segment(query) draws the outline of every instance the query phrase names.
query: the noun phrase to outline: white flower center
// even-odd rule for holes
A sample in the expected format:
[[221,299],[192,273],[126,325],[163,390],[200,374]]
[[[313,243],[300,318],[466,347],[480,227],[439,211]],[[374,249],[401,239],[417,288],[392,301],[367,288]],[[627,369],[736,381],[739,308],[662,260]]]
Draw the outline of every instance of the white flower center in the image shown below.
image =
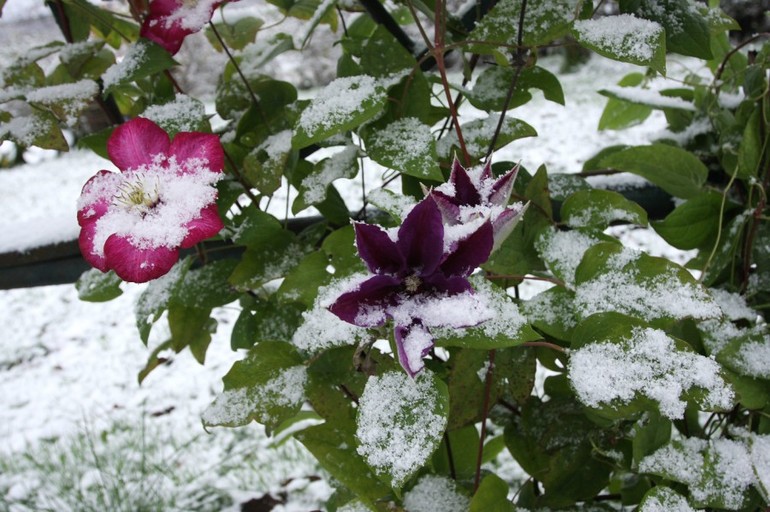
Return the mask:
[[416,275],[411,275],[406,277],[404,281],[405,287],[408,292],[412,293],[416,293],[422,283],[421,279]]
[[112,204],[117,207],[121,207],[129,211],[134,211],[144,216],[151,212],[160,202],[160,181],[157,175],[152,178],[146,176],[142,173],[136,173],[125,178],[118,188],[116,193],[113,197]]

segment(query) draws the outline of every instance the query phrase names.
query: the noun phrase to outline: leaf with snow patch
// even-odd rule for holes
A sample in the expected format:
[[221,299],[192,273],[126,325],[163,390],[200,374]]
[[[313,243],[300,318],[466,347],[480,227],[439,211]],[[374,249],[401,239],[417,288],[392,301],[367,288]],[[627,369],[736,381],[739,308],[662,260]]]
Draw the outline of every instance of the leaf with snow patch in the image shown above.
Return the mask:
[[237,260],[229,259],[211,261],[202,267],[189,270],[179,285],[170,301],[171,304],[195,308],[209,309],[225,305],[237,299],[239,295],[228,283],[227,279],[232,273],[237,264]]
[[711,48],[710,29],[703,15],[687,0],[658,0],[652,1],[622,0],[619,2],[621,12],[634,14],[639,17],[659,23],[665,29],[666,47],[668,51],[704,59],[712,59]]
[[32,105],[49,110],[57,119],[70,125],[74,125],[77,121],[79,115],[99,93],[99,85],[91,79],[84,79],[74,83],[68,83],[36,88],[26,94],[27,101]]
[[68,152],[69,146],[60,128],[57,120],[50,112],[42,111],[36,111],[27,116],[14,117],[7,122],[0,123],[0,140],[10,140],[22,147],[36,146],[43,149],[49,149]]
[[368,154],[373,160],[382,165],[419,179],[425,179],[435,181],[443,181],[443,176],[437,162],[436,144],[429,126],[412,117],[400,119],[378,129],[367,130],[364,137]]
[[621,221],[643,226],[647,226],[647,215],[645,210],[636,203],[627,199],[618,192],[596,189],[578,191],[564,201],[561,208],[561,221],[569,226],[577,228],[591,227],[603,229],[609,226],[612,222]]
[[150,282],[140,296],[135,305],[136,324],[143,342],[147,344],[152,326],[166,309],[181,284],[193,261],[191,257],[186,257],[175,264],[169,272],[163,276]]
[[105,94],[109,94],[121,86],[164,71],[178,64],[171,55],[161,46],[147,39],[140,39],[132,44],[123,59],[106,70],[102,77],[104,82]]
[[531,325],[545,334],[558,340],[566,341],[570,339],[572,330],[576,325],[578,321],[574,303],[575,294],[572,290],[559,286],[555,286],[522,303],[522,310]]
[[302,112],[295,128],[292,144],[294,148],[303,148],[332,136],[355,128],[380,114],[385,106],[387,96],[385,88],[376,78],[366,75],[337,78],[321,90]]
[[210,132],[210,127],[204,105],[200,100],[181,94],[176,96],[169,102],[150,106],[142,112],[142,117],[149,119],[157,124],[173,138],[178,132]]
[[691,502],[695,508],[710,508],[738,510],[749,504],[749,490],[756,480],[748,448],[744,440],[735,440],[723,438],[710,441],[697,438],[676,439],[643,459],[639,465],[639,472],[654,474],[675,482],[688,486]]
[[668,510],[680,512],[697,512],[689,504],[686,498],[669,487],[658,485],[649,490],[644,496],[639,505],[639,512],[651,512]]
[[[492,66],[483,71],[475,82],[473,89],[466,94],[469,101],[477,108],[489,111],[503,111],[507,94],[515,75],[514,69],[510,67],[498,66]],[[535,66],[521,71],[516,82],[516,88],[508,106],[509,110],[527,103],[532,97],[529,89],[538,89],[542,91],[545,99],[564,105],[564,93],[557,77],[550,72],[543,68]]]
[[588,249],[576,271],[575,280],[576,285],[575,308],[579,317],[585,318],[597,312],[614,311],[649,321],[662,321],[687,318],[705,319],[721,317],[721,310],[713,300],[687,270],[667,259],[650,256],[613,243],[600,243]]
[[370,377],[360,398],[357,417],[356,437],[359,443],[357,451],[384,481],[397,490],[426,463],[440,443],[446,427],[449,410],[449,396],[446,384],[426,369],[413,379],[400,371],[391,371],[378,376]]
[[[547,2],[542,2],[535,5],[528,4],[525,11],[524,22],[523,45],[528,46],[535,46],[547,44],[569,32],[570,25],[575,16],[579,0],[555,0]],[[468,50],[473,52],[488,53],[497,47],[503,45],[513,47],[517,46],[518,28],[518,21],[523,0],[500,0],[475,27],[468,36],[468,40],[478,42],[469,46]]]
[[[500,115],[495,113],[483,119],[477,119],[461,125],[461,130],[467,150],[472,159],[480,159],[486,155],[496,131]],[[537,136],[536,130],[530,125],[522,120],[506,116],[496,139],[493,150],[499,149],[513,141],[523,138]],[[437,151],[440,157],[449,157],[453,149],[459,149],[459,140],[457,134],[454,130],[438,142]]]
[[[298,197],[292,206],[292,210],[295,214],[312,205],[316,205],[326,200],[328,187],[335,181],[339,179],[351,179],[355,177],[359,170],[358,160],[359,152],[357,145],[350,144],[329,158],[324,158],[313,166],[311,172],[303,176],[297,187]],[[295,183],[299,180],[294,178]]]
[[641,416],[634,426],[631,442],[632,446],[632,456],[634,464],[637,465],[646,456],[652,453],[669,442],[671,438],[672,428],[672,424],[671,420],[664,418],[656,411],[650,411],[646,414]]
[[[611,95],[607,94],[608,99],[598,125],[598,130],[618,130],[630,127],[639,124],[648,118],[652,112],[652,108],[646,105],[627,101],[624,96]],[[617,84],[619,88],[630,88],[638,86],[643,83],[645,76],[641,73],[630,73],[622,78]]]
[[741,376],[764,380],[766,385],[770,384],[770,363],[770,336],[763,332],[749,331],[748,333],[728,341],[716,357],[717,361]]
[[384,25],[378,24],[373,33],[365,40],[360,59],[360,65],[363,73],[380,78],[385,78],[395,74],[404,74],[414,69],[417,63],[414,56],[402,46]]
[[256,421],[266,426],[268,433],[285,421],[298,413],[305,397],[304,391],[307,374],[302,358],[290,344],[279,342],[264,342],[254,347],[246,358],[235,363],[230,370],[223,378],[224,390],[204,412],[202,417],[204,426],[240,426]]
[[577,397],[583,404],[597,410],[600,415],[613,419],[627,418],[643,410],[653,408],[669,419],[682,419],[688,402],[695,402],[704,410],[728,411],[733,405],[734,393],[721,374],[719,365],[711,359],[696,353],[684,342],[668,335],[662,330],[649,327],[638,319],[611,312],[593,315],[581,323],[574,331],[568,371],[568,376]]
[[666,71],[666,50],[665,31],[659,23],[627,14],[622,14],[615,16],[607,16],[596,19],[578,20],[573,25],[572,34],[581,45],[611,59],[649,67],[664,75]]
[[558,173],[548,176],[548,188],[552,202],[563,202],[566,198],[575,193],[582,190],[590,190],[592,187],[584,178],[573,174]]
[[98,270],[93,268],[84,272],[78,279],[76,283],[76,288],[78,292],[78,299],[91,302],[103,302],[111,300],[121,295],[123,292],[120,286],[123,281],[111,270],[105,273]]
[[651,181],[667,192],[675,196],[686,199],[699,194],[708,176],[708,169],[695,155],[683,149],[665,144],[658,143],[650,145],[630,147],[611,154],[601,160],[601,166],[631,172]]
[[[335,4],[331,2],[323,0],[269,0],[269,2],[277,7],[285,14],[301,20],[309,20],[313,21],[313,27],[319,23],[325,23],[329,25],[332,31],[337,31],[337,17],[336,13],[332,8]],[[318,11],[323,8],[322,12]]]
[[329,265],[329,261],[325,253],[321,251],[314,251],[304,257],[291,272],[287,273],[285,278],[279,288],[277,293],[286,299],[296,301],[303,304],[308,308],[312,307],[314,301],[318,293],[319,288],[329,283],[332,276],[326,269]]
[[585,229],[565,230],[559,230],[553,227],[549,227],[541,231],[535,242],[535,247],[546,266],[556,277],[564,282],[569,287],[574,288],[575,272],[586,250],[595,244],[604,241],[611,241],[616,240],[604,235],[598,230]]
[[762,496],[766,503],[770,503],[770,435],[765,435],[751,434],[748,441],[751,461],[757,481],[756,480],[755,486]]

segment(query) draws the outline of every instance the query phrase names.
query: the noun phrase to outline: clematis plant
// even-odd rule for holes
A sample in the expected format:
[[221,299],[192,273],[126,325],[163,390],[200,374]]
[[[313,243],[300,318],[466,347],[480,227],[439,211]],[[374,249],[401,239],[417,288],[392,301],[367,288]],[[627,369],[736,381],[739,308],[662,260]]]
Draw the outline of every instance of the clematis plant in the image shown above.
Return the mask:
[[465,223],[481,217],[490,218],[494,234],[494,246],[493,250],[497,249],[514,228],[528,206],[519,202],[509,205],[514,183],[519,169],[518,165],[496,180],[491,173],[491,159],[488,159],[483,167],[465,169],[456,157],[453,162],[449,180],[433,190],[433,196],[442,213],[445,222],[451,224]]
[[114,270],[123,280],[135,282],[145,282],[166,274],[179,258],[179,248],[188,248],[205,239],[217,234],[223,226],[215,202],[218,193],[213,186],[223,175],[224,153],[217,136],[205,133],[189,132],[178,133],[172,140],[164,130],[151,121],[143,118],[135,118],[114,130],[107,143],[108,155],[121,172],[100,171],[84,185],[78,203],[78,221],[81,227],[79,245],[84,258],[93,266],[102,271]]
[[473,270],[488,259],[493,246],[493,230],[491,222],[485,219],[455,229],[444,226],[440,209],[431,194],[413,208],[396,231],[365,223],[355,223],[356,245],[360,256],[374,275],[343,294],[329,307],[330,311],[343,320],[362,327],[382,326],[389,318],[395,322],[395,338],[399,362],[410,376],[416,375],[424,368],[423,358],[435,344],[428,328],[442,326],[459,328],[475,325],[488,319],[489,313],[484,304],[474,300],[472,287],[468,279]]
[[149,5],[149,12],[142,24],[140,31],[141,36],[157,43],[173,55],[177,53],[186,37],[201,30],[210,20],[215,10],[225,2],[222,0],[153,0]]

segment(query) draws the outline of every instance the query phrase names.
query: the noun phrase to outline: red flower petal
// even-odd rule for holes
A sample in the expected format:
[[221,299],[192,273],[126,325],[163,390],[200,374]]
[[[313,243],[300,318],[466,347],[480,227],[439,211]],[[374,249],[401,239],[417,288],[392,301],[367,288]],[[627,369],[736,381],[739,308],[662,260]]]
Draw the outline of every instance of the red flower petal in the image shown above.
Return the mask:
[[94,245],[94,241],[96,229],[96,222],[89,222],[82,226],[79,236],[78,241],[79,248],[84,259],[92,266],[105,273],[109,268],[104,257],[96,253]]
[[168,134],[161,128],[153,122],[144,118],[135,118],[116,128],[108,140],[107,147],[109,156],[113,163],[122,171],[133,169],[152,163],[154,155],[167,153],[170,143]]
[[[177,163],[182,164],[186,161],[193,158],[206,160],[208,170],[215,172],[221,172],[224,168],[224,152],[219,139],[216,135],[197,132],[182,132],[177,134],[171,142],[168,152],[168,156],[176,156]],[[191,168],[186,170],[194,172]]]
[[155,279],[167,273],[179,259],[179,253],[177,248],[169,248],[164,246],[148,249],[141,249],[135,246],[126,238],[113,234],[106,240],[104,248],[105,257],[108,267],[112,269],[125,281],[140,283]]
[[394,275],[406,270],[405,263],[403,255],[399,251],[397,245],[390,238],[384,230],[378,226],[356,222],[354,226],[356,238],[356,245],[359,255],[364,261],[371,272],[379,274],[389,274]]
[[422,275],[427,275],[434,272],[443,257],[444,230],[441,213],[433,198],[429,196],[414,207],[404,220],[398,232],[398,240],[396,244],[403,255],[408,269],[415,270]]
[[84,226],[97,220],[106,213],[117,190],[117,174],[106,170],[101,170],[87,181],[82,188],[80,199],[78,206],[77,217],[79,225]]
[[180,245],[183,249],[191,247],[199,242],[216,235],[225,226],[219,216],[217,207],[215,203],[211,203],[210,205],[202,209],[199,217],[189,222],[185,227],[189,230],[188,233]]

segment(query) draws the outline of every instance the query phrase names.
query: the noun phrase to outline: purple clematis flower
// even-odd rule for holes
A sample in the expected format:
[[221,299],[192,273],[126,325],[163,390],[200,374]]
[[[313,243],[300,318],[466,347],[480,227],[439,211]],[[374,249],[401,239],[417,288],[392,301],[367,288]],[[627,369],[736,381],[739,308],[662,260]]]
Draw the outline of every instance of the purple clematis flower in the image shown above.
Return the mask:
[[177,53],[186,37],[201,30],[211,19],[214,12],[226,0],[151,0],[149,7],[149,12],[142,24],[140,31],[141,36],[157,43],[173,55]]
[[218,193],[213,186],[223,175],[224,153],[217,135],[193,132],[178,133],[172,141],[164,130],[145,118],[136,118],[116,128],[107,143],[108,155],[121,172],[100,171],[84,185],[78,203],[78,221],[81,228],[79,243],[84,259],[101,271],[114,270],[124,281],[145,282],[165,275],[178,260],[180,248],[188,248],[205,239],[217,234],[223,227],[215,202]]
[[422,359],[434,344],[428,328],[436,326],[465,327],[475,325],[487,319],[473,304],[473,291],[468,277],[476,267],[488,259],[493,243],[492,223],[485,219],[457,230],[445,230],[441,213],[433,197],[429,195],[412,209],[396,232],[375,225],[355,223],[356,243],[359,254],[373,275],[351,290],[343,293],[328,309],[343,320],[362,327],[382,326],[389,318],[394,320],[398,359],[409,375],[413,376],[424,368]]
[[453,163],[449,181],[436,188],[432,192],[446,222],[450,225],[466,223],[479,217],[490,218],[494,233],[494,252],[513,230],[528,206],[518,203],[508,206],[519,167],[515,166],[509,172],[497,179],[491,175],[491,159],[480,169],[465,169],[456,158]]

